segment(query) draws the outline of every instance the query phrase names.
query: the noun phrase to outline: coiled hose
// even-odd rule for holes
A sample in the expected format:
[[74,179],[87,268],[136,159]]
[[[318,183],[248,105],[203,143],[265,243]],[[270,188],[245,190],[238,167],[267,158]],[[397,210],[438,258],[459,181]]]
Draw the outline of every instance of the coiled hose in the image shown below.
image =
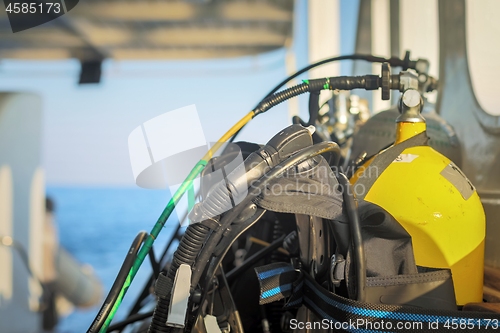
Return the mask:
[[168,316],[169,298],[158,298],[158,300],[155,308],[153,314],[150,326],[147,333],[153,333],[151,332],[160,333],[165,333],[169,331],[169,327],[166,326]]
[[[379,88],[381,84],[380,77],[377,75],[367,75],[363,76],[346,76],[323,78],[322,79],[306,80],[301,84],[288,88],[269,97],[262,101],[254,111],[256,115],[265,112],[271,108],[289,99],[300,95],[307,92],[317,92],[323,90],[351,90],[359,88],[369,90],[375,90]],[[392,80],[396,80],[395,76]]]
[[[367,90],[374,90],[380,88],[380,77],[376,75],[367,75],[365,76],[345,76],[311,80],[277,93],[264,100],[254,111],[254,116],[264,112],[277,105],[289,99],[307,92],[338,89],[345,90],[350,90],[358,88],[363,88]],[[179,266],[184,263],[192,266],[198,253],[199,253],[210,229],[198,223],[192,227],[198,226],[200,232],[200,238],[192,236],[198,236],[198,233],[192,233],[189,237],[184,236],[181,241],[179,248],[174,255],[174,262],[168,273],[168,292],[166,297],[159,299],[150,326],[149,333],[163,332],[169,332],[172,330],[166,326],[164,318],[168,312],[165,303],[168,304],[169,297],[176,271]],[[221,211],[226,211],[232,207],[233,199],[227,200],[227,189],[231,194],[233,189],[228,189],[226,184],[217,187],[216,195],[209,196],[202,212],[201,220],[219,215]],[[221,234],[219,230],[215,238],[220,238]],[[201,235],[205,236],[201,241]]]
[[[181,240],[177,250],[175,252],[167,277],[165,290],[167,290],[166,295],[161,295],[158,299],[157,305],[154,311],[148,333],[171,332],[172,328],[166,326],[171,291],[177,270],[181,264],[193,265],[205,242],[210,231],[208,227],[200,223],[195,223],[188,226],[184,235]],[[204,219],[214,217],[232,208],[232,201],[228,196],[227,184],[225,180],[221,180],[210,194],[205,200],[203,205],[196,206],[200,211],[200,215],[195,216],[191,215],[193,222],[200,222]],[[200,220],[196,219],[200,216]]]
[[204,225],[200,223],[191,224],[187,229],[182,239],[177,250],[175,251],[173,261],[168,273],[168,278],[172,280],[172,282],[175,277],[176,271],[181,264],[185,264],[192,265],[200,251],[206,239],[210,229]]
[[224,179],[213,186],[209,196],[204,199],[203,204],[196,206],[190,216],[191,221],[196,222],[200,222],[217,216],[233,208],[234,204],[234,200],[233,198],[238,196],[238,189]]
[[[249,203],[262,193],[270,181],[282,175],[292,167],[316,156],[327,153],[334,153],[337,157],[334,159],[337,166],[340,150],[337,144],[332,142],[322,142],[311,146],[304,148],[270,170],[262,177],[251,186],[247,195],[234,209],[226,213],[220,221],[221,227],[209,236],[210,237],[207,241],[206,246],[197,261],[195,266],[195,270],[202,271],[206,270],[204,281],[204,290],[208,290],[208,285],[213,278],[217,267],[221,264],[222,260],[233,242],[237,236],[228,235],[219,246],[222,248],[217,252],[215,260],[210,260],[217,244],[221,239],[224,231]],[[252,226],[256,219],[245,226],[240,232],[243,232]],[[193,275],[191,284],[200,282]],[[206,294],[202,298],[201,302],[202,304]],[[205,266],[211,261],[207,269]]]
[[197,256],[201,250],[210,230],[208,227],[200,223],[188,225],[185,233],[182,238],[178,247],[174,254],[173,260],[168,272],[167,279],[167,294],[159,297],[156,305],[148,332],[151,333],[170,332],[170,328],[166,326],[168,314],[168,310],[170,299],[170,295],[177,270],[181,264],[186,264],[192,266]]
[[269,97],[259,104],[259,106],[254,110],[256,114],[262,113],[279,104],[289,99],[302,94],[310,91],[310,87],[306,82],[301,84],[288,88]]

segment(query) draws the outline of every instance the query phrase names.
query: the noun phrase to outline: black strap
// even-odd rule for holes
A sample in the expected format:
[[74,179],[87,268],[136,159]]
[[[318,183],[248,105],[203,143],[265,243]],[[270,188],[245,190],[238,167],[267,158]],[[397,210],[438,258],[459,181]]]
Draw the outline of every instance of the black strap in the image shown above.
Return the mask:
[[[297,286],[303,286],[303,290],[294,290],[293,293],[302,293],[302,303],[324,320],[334,329],[345,332],[408,332],[412,331],[425,332],[450,332],[454,331],[465,332],[474,332],[500,330],[500,315],[488,313],[441,310],[433,310],[401,306],[366,303],[359,302],[342,297],[326,290],[307,274],[303,274],[304,278],[302,283]],[[299,302],[295,302],[295,306],[300,305]]]
[[279,262],[255,268],[260,286],[260,295],[259,304],[261,305],[277,301],[287,297],[291,296],[293,288],[293,283],[297,278],[297,273],[294,268],[290,264],[282,262]]
[[318,328],[329,328],[334,331],[363,333],[380,332],[408,332],[412,331],[425,332],[449,332],[454,331],[463,332],[500,331],[500,315],[480,312],[428,309],[406,306],[366,303],[348,299],[333,293],[324,288],[309,275],[302,271],[297,279],[292,282],[292,277],[297,277],[298,273],[289,263],[275,263],[256,269],[261,286],[261,304],[267,303],[287,297],[285,308],[293,308],[305,305],[320,318],[321,322],[308,324]]
[[368,168],[374,168],[378,171],[374,173],[367,173],[371,175],[370,177],[362,177],[357,180],[356,185],[359,184],[365,189],[360,196],[359,194],[357,199],[363,199],[378,178],[389,165],[406,149],[411,147],[420,146],[427,146],[429,139],[425,131],[389,148],[376,156]]

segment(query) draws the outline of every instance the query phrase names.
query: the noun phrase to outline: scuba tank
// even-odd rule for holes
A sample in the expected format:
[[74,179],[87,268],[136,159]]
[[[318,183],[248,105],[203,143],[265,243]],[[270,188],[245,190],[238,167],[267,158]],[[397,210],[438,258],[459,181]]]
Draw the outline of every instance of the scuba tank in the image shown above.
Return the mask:
[[[356,159],[362,156],[372,156],[391,145],[394,141],[396,136],[396,129],[394,125],[394,119],[398,117],[399,113],[398,106],[394,106],[387,110],[377,113],[366,121],[353,136],[353,141],[351,151],[351,155],[352,159]],[[426,124],[426,132],[429,138],[429,146],[448,158],[452,161],[460,166],[461,162],[461,149],[459,140],[452,126],[437,114],[435,109],[435,105],[431,103],[424,97],[421,113],[425,120]],[[407,82],[413,82],[413,87],[419,91],[422,96],[426,93],[437,89],[437,80],[428,75],[430,65],[428,61],[424,59],[420,61],[418,79],[411,77],[408,72],[403,72],[403,76]]]
[[371,158],[355,172],[350,181],[358,198],[381,206],[396,218],[412,237],[416,264],[420,266],[451,269],[456,297],[457,305],[482,301],[483,288],[485,222],[484,211],[477,193],[474,187],[460,169],[449,159],[427,145],[426,121],[421,115],[423,103],[420,93],[413,86],[406,90],[401,97],[399,107],[401,114],[396,121],[396,140],[394,145]]
[[[394,119],[399,116],[399,111],[396,105],[390,109],[379,112],[368,119],[353,136],[353,140],[350,157],[354,159],[365,154],[368,156],[372,156],[389,146],[395,141],[396,133],[396,129],[394,125]],[[424,101],[424,107],[422,111],[422,115],[426,121],[427,132],[429,139],[429,146],[448,158],[461,167],[461,149],[459,140],[452,126],[437,114],[433,104]]]

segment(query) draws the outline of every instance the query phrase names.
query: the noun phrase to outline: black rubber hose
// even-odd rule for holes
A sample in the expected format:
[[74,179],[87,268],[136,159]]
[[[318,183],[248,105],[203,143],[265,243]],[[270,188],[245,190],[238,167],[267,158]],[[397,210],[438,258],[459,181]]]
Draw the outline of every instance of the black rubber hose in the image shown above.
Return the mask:
[[291,75],[281,82],[270,91],[263,100],[264,100],[272,95],[284,86],[289,82],[298,76],[314,68],[331,62],[345,60],[362,60],[374,63],[382,63],[387,62],[393,67],[402,67],[404,70],[415,67],[416,61],[405,60],[396,57],[386,58],[371,55],[355,54],[351,54],[353,55],[348,55],[329,58],[322,60],[307,66],[303,68],[295,73]]
[[343,174],[339,172],[337,178],[342,188],[344,201],[349,221],[350,231],[353,242],[353,250],[355,262],[357,281],[357,300],[361,302],[365,301],[366,273],[366,264],[362,239],[360,221],[356,204],[350,183],[347,177]]
[[256,263],[265,257],[272,253],[277,249],[282,246],[286,235],[282,235],[276,239],[269,245],[263,249],[260,250],[248,258],[239,266],[230,271],[226,275],[226,280],[230,283],[232,282]]
[[158,298],[157,303],[153,312],[152,319],[147,333],[161,333],[159,332],[165,333],[170,331],[171,327],[166,326],[167,319],[168,319],[169,297],[165,298]]
[[270,96],[261,102],[254,110],[255,115],[262,113],[279,104],[282,102],[294,97],[310,91],[310,87],[307,83],[303,83],[286,89],[282,91]]
[[285,173],[288,169],[309,159],[328,152],[334,152],[337,156],[337,162],[340,155],[340,150],[337,144],[333,142],[323,142],[304,148],[270,170],[250,187],[247,196],[234,208],[226,213],[220,221],[220,226],[209,238],[203,251],[197,259],[193,272],[192,281],[192,285],[196,285],[201,277],[201,273],[203,272],[223,234],[229,226],[249,203],[264,191],[265,187],[269,182]]
[[168,277],[173,280],[175,277],[176,272],[178,268],[181,264],[186,264],[191,266],[195,261],[195,260],[202,248],[205,241],[210,230],[208,227],[200,223],[196,223],[188,226],[185,233],[182,238],[179,245],[177,250],[175,251],[173,260],[168,273]]
[[[210,242],[208,242],[204,250],[200,255],[193,270],[192,281],[192,287],[196,286],[213,252],[223,233],[226,229],[238,215],[246,204],[249,204],[249,199],[251,191],[250,189],[247,195],[234,209],[228,211],[224,216],[220,224],[223,227],[220,227],[212,234]],[[323,142],[313,146],[307,147],[293,155],[283,162],[279,164],[274,168],[269,171],[261,178],[268,177],[274,178],[280,176],[285,170],[275,171],[276,168],[291,167],[284,162],[289,161],[296,161],[296,163],[300,163],[312,157],[316,156],[314,154],[307,158],[301,160],[303,157],[304,151],[308,152],[308,149],[318,149],[316,146],[323,144],[333,144],[338,149],[338,144],[331,142]],[[340,157],[340,150],[336,150],[335,149],[336,157],[333,165],[337,165]],[[329,152],[330,150],[326,148],[325,152]],[[250,188],[254,189],[254,183]]]
[[309,96],[309,106],[308,104],[309,110],[309,119],[307,125],[315,125],[319,115],[320,106],[319,105],[319,101],[320,93],[319,91],[317,92],[311,92]]
[[[152,272],[146,282],[142,290],[128,314],[127,317],[132,315],[138,313],[141,307],[142,301],[150,294],[149,289],[151,285],[154,281],[156,276],[154,272]],[[175,230],[172,234],[163,251],[158,262],[161,265],[165,258],[171,246],[175,240],[180,240],[181,236],[179,232],[181,228],[182,224],[187,218],[189,211],[186,211],[182,217],[180,218]],[[200,192],[198,191],[195,195],[197,198]]]
[[117,330],[121,330],[120,331],[128,325],[148,318],[152,316],[153,315],[153,311],[149,311],[151,312],[141,313],[130,315],[125,319],[115,324],[111,325],[108,327],[107,332],[112,332]]
[[141,246],[148,236],[150,234],[141,230],[135,238],[128,252],[116,278],[103,304],[87,332],[88,333],[96,333],[100,331],[113,307],[117,299],[133,265]]
[[[374,63],[382,63],[387,62],[393,67],[402,67],[404,71],[409,68],[414,68],[416,64],[416,61],[410,61],[409,56],[409,52],[407,52],[404,60],[396,57],[387,58],[377,57],[372,55],[356,54],[347,55],[334,57],[325,59],[309,65],[289,76],[284,80],[277,85],[257,104],[256,109],[267,98],[271,96],[284,86],[289,82],[300,75],[312,69],[323,65],[329,63],[337,61],[348,60],[362,60]],[[238,135],[245,126],[244,126],[238,130],[228,142],[233,142]]]
[[171,291],[177,270],[181,264],[186,264],[190,266],[194,264],[196,258],[200,252],[206,239],[210,229],[201,223],[196,223],[188,226],[184,235],[183,236],[175,253],[167,276],[167,287],[168,293],[163,297],[158,298],[157,304],[155,308],[150,326],[148,331],[149,333],[168,332],[170,328],[166,326],[170,296]]
[[[171,291],[176,272],[180,264],[187,264],[191,266],[194,262],[204,243],[209,232],[209,228],[201,224],[197,223],[189,226],[182,238],[176,251],[175,251],[171,266],[168,273],[167,285],[166,290]],[[155,309],[149,330],[149,332],[165,332],[171,330],[166,325],[169,302],[169,295],[165,295],[167,296],[158,298],[157,305]],[[217,196],[213,195],[209,200],[214,200]],[[205,168],[202,173],[206,171],[209,168]]]
[[[324,142],[319,144],[304,148],[281,163],[267,173],[252,186],[246,198],[236,207],[225,215],[221,222],[221,226],[210,237],[202,252],[200,252],[209,230],[208,228],[200,223],[190,225],[182,239],[178,249],[175,253],[173,262],[168,275],[170,284],[169,289],[171,289],[177,268],[183,263],[191,265],[196,261],[191,282],[193,287],[197,284],[216,246],[226,229],[239,214],[241,210],[253,199],[261,193],[260,187],[264,186],[271,180],[283,174],[287,169],[308,159],[323,153],[334,151],[339,155],[340,151],[337,144],[332,142]],[[168,313],[169,297],[164,298],[159,298],[155,309],[149,331],[149,333],[165,332],[170,332],[172,328],[165,326],[166,318]],[[200,253],[198,258],[195,257]]]
[[[152,284],[155,280],[155,274],[156,273],[152,272],[146,282],[139,296],[135,301],[134,305],[131,308],[127,316],[128,317],[138,313],[142,306],[142,302],[150,293],[149,289]],[[173,233],[158,262],[160,263],[162,262],[174,240],[178,239],[178,236],[181,224],[179,223],[174,233]]]
[[[238,236],[230,234],[226,238],[221,240],[220,246],[218,246],[223,248],[215,254],[216,258],[213,260],[210,259],[223,233],[247,205],[264,191],[269,182],[285,173],[288,169],[309,159],[329,152],[336,155],[338,161],[340,154],[340,149],[336,143],[332,142],[323,142],[304,148],[281,163],[269,171],[252,185],[247,195],[240,204],[230,211],[226,213],[220,222],[221,226],[217,231],[213,233],[207,241],[206,246],[198,258],[195,267],[202,272],[210,260],[210,265],[207,270],[204,280],[206,284],[204,290],[208,290],[208,284],[212,281],[217,267],[220,265],[228,250]],[[254,220],[246,226],[240,225],[234,229],[242,231],[238,234],[240,235],[258,220]],[[197,284],[198,280],[194,280],[194,273],[191,281]],[[201,302],[202,304],[206,296],[204,293]]]
[[321,90],[351,90],[360,88],[368,90],[374,90],[379,88],[381,83],[380,77],[376,75],[367,75],[363,76],[343,76],[326,78],[310,80],[300,84],[276,93],[267,98],[254,109],[255,116],[266,111],[275,106],[289,99],[300,95],[307,92],[317,92]]

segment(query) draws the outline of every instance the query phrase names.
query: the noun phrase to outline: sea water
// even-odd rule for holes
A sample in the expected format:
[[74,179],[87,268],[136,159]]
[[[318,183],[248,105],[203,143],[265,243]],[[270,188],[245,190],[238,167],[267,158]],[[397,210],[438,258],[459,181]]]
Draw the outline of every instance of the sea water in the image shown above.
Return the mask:
[[[170,196],[170,191],[148,190],[137,188],[94,188],[72,187],[49,187],[46,194],[52,198],[55,204],[55,218],[58,230],[60,243],[66,249],[81,263],[90,264],[102,282],[104,289],[103,299],[111,287],[132,242],[139,231],[143,230],[150,231],[166,205]],[[85,332],[94,318],[101,304],[87,309],[77,309],[69,315],[60,319],[56,332],[63,333],[72,333]],[[125,316],[143,287],[152,270],[148,259],[146,259],[133,282],[115,318],[119,319]],[[157,257],[163,250],[170,236],[177,225],[177,216],[172,216],[161,233],[155,244],[155,250]]]

